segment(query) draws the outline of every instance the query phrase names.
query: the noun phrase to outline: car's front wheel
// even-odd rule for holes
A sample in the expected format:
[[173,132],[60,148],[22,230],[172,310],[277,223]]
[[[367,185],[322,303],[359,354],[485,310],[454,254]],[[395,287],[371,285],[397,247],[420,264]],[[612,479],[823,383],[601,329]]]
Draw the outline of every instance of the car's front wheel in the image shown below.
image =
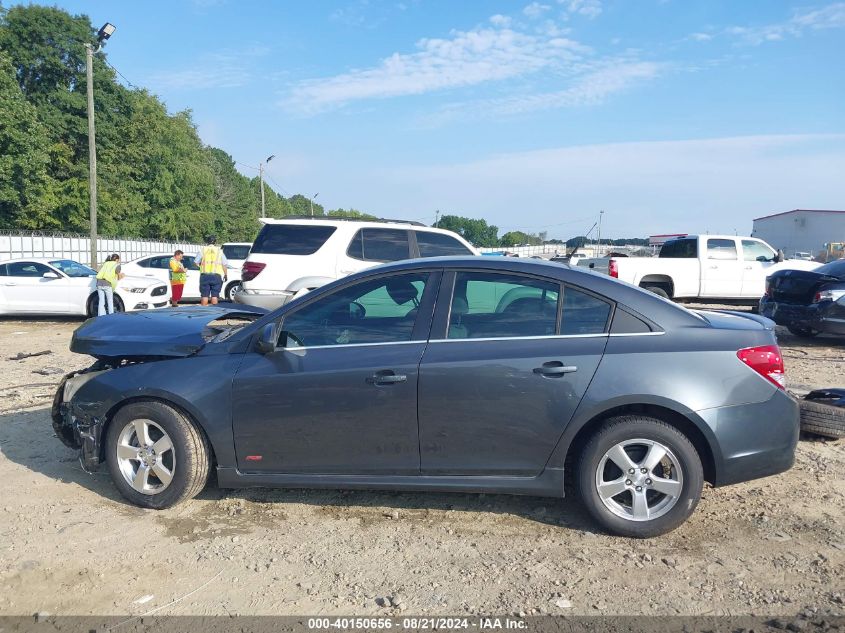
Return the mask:
[[691,515],[700,499],[703,485],[703,469],[699,455],[687,437],[675,428],[659,420],[643,416],[621,416],[610,419],[591,437],[582,451],[577,470],[579,493],[588,511],[607,531],[623,536],[645,538],[659,535],[675,529]]
[[196,496],[204,487],[208,479],[210,464],[210,449],[204,436],[181,412],[161,402],[147,401],[129,404],[116,413],[108,428],[105,447],[107,464],[114,483],[123,496],[136,505],[154,509],[163,509]]
[[812,338],[816,336],[821,333],[819,331],[807,326],[798,325],[794,324],[790,324],[787,328],[792,335],[798,336],[804,338]]

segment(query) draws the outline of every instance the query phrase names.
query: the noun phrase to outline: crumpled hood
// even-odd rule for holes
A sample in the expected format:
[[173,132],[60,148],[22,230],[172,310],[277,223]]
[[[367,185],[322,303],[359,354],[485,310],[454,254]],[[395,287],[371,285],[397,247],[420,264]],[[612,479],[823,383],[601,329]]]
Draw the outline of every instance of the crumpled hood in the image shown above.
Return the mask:
[[206,344],[203,333],[208,324],[217,320],[242,317],[259,317],[268,312],[264,309],[247,305],[231,306],[218,305],[205,307],[197,306],[119,313],[87,319],[74,333],[70,345],[71,351],[100,358],[183,357],[193,355]]

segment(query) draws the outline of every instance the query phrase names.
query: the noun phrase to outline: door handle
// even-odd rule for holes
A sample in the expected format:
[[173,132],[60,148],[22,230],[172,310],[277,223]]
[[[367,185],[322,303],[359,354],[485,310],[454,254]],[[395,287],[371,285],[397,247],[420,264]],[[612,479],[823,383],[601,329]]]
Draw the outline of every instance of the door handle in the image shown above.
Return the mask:
[[17,284],[13,282],[7,282],[2,285],[9,286],[16,286]]
[[382,370],[365,379],[367,383],[378,386],[381,385],[389,385],[406,382],[408,376],[396,374],[391,370]]
[[353,270],[347,269],[342,269],[341,268],[340,273],[345,274],[351,274],[357,271]]
[[551,361],[543,364],[541,367],[537,367],[533,369],[533,373],[547,377],[557,377],[562,376],[568,373],[572,373],[577,371],[577,366],[568,366],[559,361]]
[[745,270],[752,270],[753,267],[751,266],[747,266],[746,265]]
[[710,265],[709,268],[712,269],[717,269],[719,268],[718,265]]

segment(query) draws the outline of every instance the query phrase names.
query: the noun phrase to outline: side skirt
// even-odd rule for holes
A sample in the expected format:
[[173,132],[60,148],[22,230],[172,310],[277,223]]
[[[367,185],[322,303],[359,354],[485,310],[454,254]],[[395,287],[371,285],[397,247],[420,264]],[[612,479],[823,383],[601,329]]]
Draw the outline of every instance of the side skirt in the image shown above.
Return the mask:
[[380,490],[479,493],[494,493],[554,497],[560,498],[564,497],[563,470],[547,468],[536,477],[464,476],[403,476],[288,474],[241,473],[237,469],[217,467],[218,486],[223,488],[260,487],[329,489]]

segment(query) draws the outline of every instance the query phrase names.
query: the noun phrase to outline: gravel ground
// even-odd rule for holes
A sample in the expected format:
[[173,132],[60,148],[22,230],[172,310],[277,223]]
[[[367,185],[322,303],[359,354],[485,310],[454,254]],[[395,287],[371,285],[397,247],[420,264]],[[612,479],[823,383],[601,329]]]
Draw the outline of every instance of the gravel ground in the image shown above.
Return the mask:
[[[635,541],[598,534],[576,501],[487,495],[261,490],[222,491],[211,486],[195,500],[168,511],[145,511],[123,502],[105,473],[89,475],[80,470],[74,453],[53,437],[48,406],[61,375],[90,361],[67,351],[70,335],[80,321],[0,320],[0,478],[3,482],[0,498],[0,615],[61,614],[136,615],[164,606],[156,615],[267,614],[599,614],[766,615],[790,618],[799,613],[838,614],[844,613],[845,529],[845,443],[802,437],[794,469],[782,475],[722,489],[707,489],[695,515],[677,531],[649,541]],[[823,337],[807,342],[779,331],[790,387],[799,392],[844,382],[845,340]],[[16,361],[9,356],[40,351],[51,353]]]

